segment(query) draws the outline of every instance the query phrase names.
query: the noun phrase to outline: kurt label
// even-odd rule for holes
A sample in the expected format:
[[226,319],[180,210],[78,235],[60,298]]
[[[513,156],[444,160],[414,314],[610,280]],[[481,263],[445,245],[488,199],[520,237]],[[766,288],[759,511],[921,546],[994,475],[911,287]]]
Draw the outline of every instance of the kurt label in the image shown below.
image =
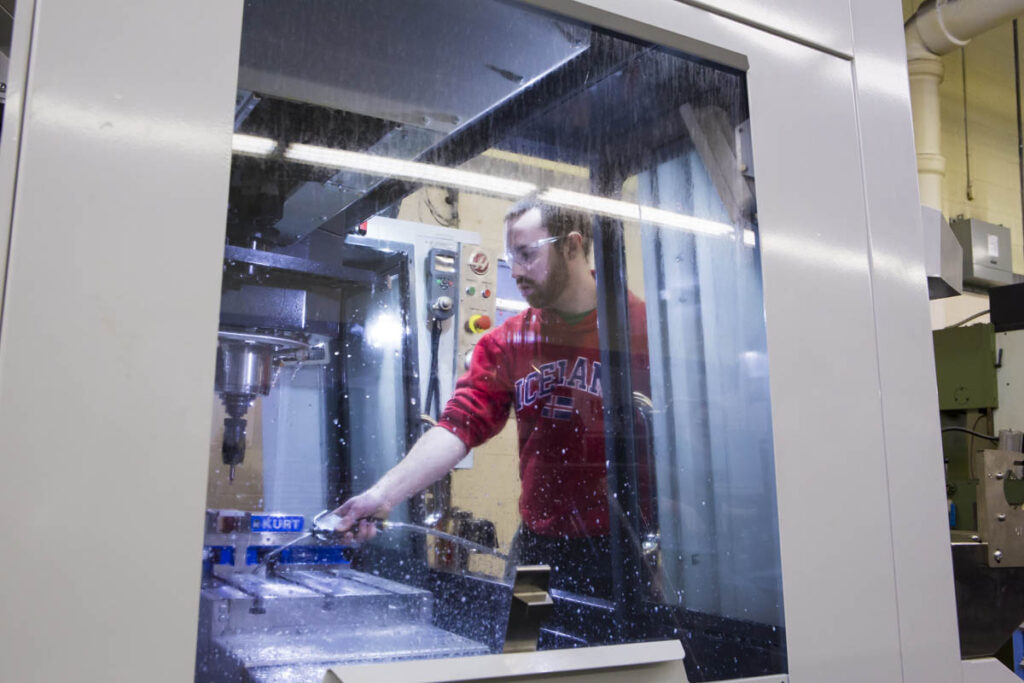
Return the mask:
[[304,526],[304,516],[267,515],[253,515],[251,518],[251,532],[301,532]]

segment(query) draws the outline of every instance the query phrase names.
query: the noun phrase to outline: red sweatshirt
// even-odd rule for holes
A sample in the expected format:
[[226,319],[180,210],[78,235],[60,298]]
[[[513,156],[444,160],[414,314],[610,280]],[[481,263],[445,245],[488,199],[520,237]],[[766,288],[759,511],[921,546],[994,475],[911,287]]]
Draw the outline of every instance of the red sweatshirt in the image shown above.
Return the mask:
[[[470,369],[458,381],[439,423],[472,448],[497,434],[505,424],[510,408],[514,408],[517,420],[522,490],[519,507],[524,524],[539,535],[576,537],[609,534],[609,528],[599,343],[596,310],[576,324],[568,324],[554,311],[529,308],[485,335],[475,347]],[[629,311],[634,386],[640,390],[649,385],[645,303],[630,294]]]

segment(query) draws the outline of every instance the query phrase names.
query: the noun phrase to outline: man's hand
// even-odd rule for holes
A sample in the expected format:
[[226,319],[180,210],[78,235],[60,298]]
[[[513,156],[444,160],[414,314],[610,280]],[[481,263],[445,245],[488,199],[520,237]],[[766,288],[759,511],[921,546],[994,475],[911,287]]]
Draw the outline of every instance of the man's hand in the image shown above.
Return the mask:
[[376,536],[377,530],[372,518],[385,519],[394,505],[399,504],[446,474],[468,451],[468,447],[456,436],[443,427],[433,427],[417,441],[406,457],[390,470],[367,491],[348,500],[332,512],[342,519],[334,527],[347,542],[368,540]]
[[390,511],[390,507],[383,495],[378,492],[376,488],[371,488],[365,492],[351,498],[332,512],[341,518],[334,529],[338,532],[343,532],[343,538],[345,542],[364,541],[372,539],[376,534],[378,530],[372,518],[385,519]]

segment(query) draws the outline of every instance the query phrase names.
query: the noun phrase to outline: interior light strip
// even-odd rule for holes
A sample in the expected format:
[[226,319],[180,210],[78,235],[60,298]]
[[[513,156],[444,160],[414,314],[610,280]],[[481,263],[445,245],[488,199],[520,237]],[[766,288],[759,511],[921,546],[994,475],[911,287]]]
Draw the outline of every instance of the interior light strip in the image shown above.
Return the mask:
[[488,194],[512,198],[521,198],[537,190],[535,185],[519,181],[509,180],[475,172],[357,152],[327,148],[293,142],[284,152],[284,157],[289,160],[367,173],[374,175],[395,177],[405,180],[423,182],[461,189],[478,191]]
[[719,236],[734,234],[736,230],[731,225],[685,215],[661,209],[559,189],[550,189],[542,192],[539,198],[542,202],[586,211],[614,218],[660,225],[690,232]]
[[[469,171],[369,154],[292,142],[284,151],[283,157],[293,161],[461,189],[514,199],[519,199],[539,190],[534,184]],[[625,201],[610,199],[551,187],[541,192],[538,197],[541,202],[629,221],[650,223],[695,233],[719,236],[735,234],[735,228],[731,225]],[[236,153],[265,156],[276,151],[277,143],[272,139],[240,134],[234,134],[232,148]],[[750,244],[752,236],[745,231],[743,237],[745,243]]]
[[542,202],[567,208],[581,210],[623,220],[640,221],[640,208],[637,204],[554,188],[541,192],[539,199]]
[[641,222],[661,225],[696,233],[718,236],[722,236],[736,233],[732,225],[650,207],[640,206],[640,218]]
[[268,156],[276,150],[278,141],[268,138],[236,133],[235,132],[232,139],[232,151],[236,153],[257,156]]

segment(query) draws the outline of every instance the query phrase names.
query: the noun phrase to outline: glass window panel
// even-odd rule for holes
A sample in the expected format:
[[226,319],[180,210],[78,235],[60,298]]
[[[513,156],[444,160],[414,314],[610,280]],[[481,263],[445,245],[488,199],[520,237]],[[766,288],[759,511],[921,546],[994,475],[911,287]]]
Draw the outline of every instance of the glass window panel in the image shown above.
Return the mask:
[[[247,0],[244,18],[226,246],[197,661],[197,680],[320,680],[327,665],[570,647],[670,638],[683,641],[690,680],[718,680],[786,671],[764,315],[744,75],[687,55],[513,3],[490,0]],[[313,524],[353,496],[337,515],[354,508],[379,530],[372,539],[353,538]],[[518,578],[520,591],[547,591],[552,605],[539,610],[513,595]],[[380,490],[392,498],[390,510],[376,506]]]

